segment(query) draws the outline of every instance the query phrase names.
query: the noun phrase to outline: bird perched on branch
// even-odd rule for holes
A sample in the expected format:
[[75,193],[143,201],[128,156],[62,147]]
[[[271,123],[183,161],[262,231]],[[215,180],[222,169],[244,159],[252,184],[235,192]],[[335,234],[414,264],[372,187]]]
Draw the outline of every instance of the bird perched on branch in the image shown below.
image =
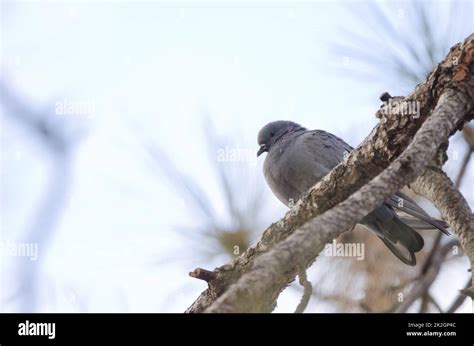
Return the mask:
[[[353,148],[336,136],[321,130],[309,130],[291,121],[275,121],[266,125],[259,131],[258,138],[259,149],[257,155],[267,152],[263,168],[265,179],[273,192],[281,202],[290,207],[306,192],[322,178],[330,172]],[[402,211],[414,217],[430,228],[436,228],[446,234],[450,234],[445,230],[443,222],[432,218],[410,198],[401,192],[397,192],[393,195],[383,204],[365,217],[361,223],[377,235],[396,257],[404,263],[412,266],[416,264],[415,253],[420,251],[424,245],[423,238],[397,215],[394,208]]]

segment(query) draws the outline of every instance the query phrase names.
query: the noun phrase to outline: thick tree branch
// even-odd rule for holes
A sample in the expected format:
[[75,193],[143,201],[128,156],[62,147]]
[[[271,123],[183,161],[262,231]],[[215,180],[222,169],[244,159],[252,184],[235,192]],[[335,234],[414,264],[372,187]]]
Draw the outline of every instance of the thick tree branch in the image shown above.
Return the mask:
[[[387,197],[420,174],[441,144],[447,140],[448,136],[470,119],[473,112],[471,92],[473,80],[470,68],[474,49],[474,34],[463,43],[453,47],[447,57],[408,98],[397,98],[397,102],[416,102],[419,110],[418,116],[409,116],[395,112],[392,105],[385,106],[376,114],[381,120],[364,142],[349,154],[347,158],[309,191],[284,218],[267,229],[259,242],[229,264],[215,269],[216,278],[186,312],[215,311],[271,311],[281,290],[295,278],[297,265],[308,266],[323,248],[325,243],[352,226],[369,212],[382,203]],[[393,161],[390,167],[368,185],[363,186],[383,170]],[[357,194],[345,199],[360,188]],[[410,147],[404,152],[412,139]],[[339,203],[337,207],[326,211]],[[423,123],[423,128],[417,131]]]
[[469,258],[471,262],[471,269],[474,265],[474,238],[473,234],[474,230],[471,225],[472,213],[470,208],[460,191],[456,189],[448,176],[440,169],[436,167],[430,167],[411,185],[412,189],[417,193],[429,199],[440,212],[442,217],[447,223],[458,238],[466,254]]

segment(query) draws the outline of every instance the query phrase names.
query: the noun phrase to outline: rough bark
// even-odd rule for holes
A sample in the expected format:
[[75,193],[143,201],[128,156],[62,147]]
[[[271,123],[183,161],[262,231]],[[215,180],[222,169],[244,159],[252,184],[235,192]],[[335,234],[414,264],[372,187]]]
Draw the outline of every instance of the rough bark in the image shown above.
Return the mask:
[[411,187],[414,191],[430,200],[440,212],[443,220],[447,222],[451,229],[458,238],[463,248],[471,263],[471,268],[474,268],[474,229],[472,223],[472,212],[467,202],[459,190],[455,188],[449,177],[439,167],[429,167],[422,175],[418,177]]
[[312,263],[326,243],[351,227],[386,199],[389,195],[415,179],[432,159],[440,146],[447,142],[447,138],[473,116],[473,71],[474,35],[470,35],[464,42],[453,47],[444,61],[437,66],[424,83],[420,84],[410,96],[393,98],[397,102],[418,102],[419,112],[416,116],[403,115],[393,109],[393,104],[386,105],[376,113],[380,121],[367,138],[321,181],[317,184],[278,222],[271,225],[263,234],[259,242],[230,263],[215,269],[216,278],[209,282],[209,286],[187,310],[187,312],[225,312],[248,311],[263,312],[272,310],[279,294],[295,277],[298,265],[304,267]]

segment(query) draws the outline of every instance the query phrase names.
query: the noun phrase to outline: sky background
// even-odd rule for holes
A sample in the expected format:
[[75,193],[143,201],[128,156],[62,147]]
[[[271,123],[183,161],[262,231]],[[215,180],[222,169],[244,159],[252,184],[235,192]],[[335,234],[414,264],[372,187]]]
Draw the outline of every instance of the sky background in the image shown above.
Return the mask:
[[[40,281],[40,311],[143,312],[180,312],[191,304],[207,284],[187,276],[196,267],[213,268],[227,261],[225,256],[206,261],[194,255],[201,250],[189,246],[178,229],[195,229],[196,215],[149,159],[145,147],[151,142],[165,152],[179,170],[192,177],[205,189],[223,223],[227,222],[221,193],[212,167],[218,153],[210,154],[204,139],[206,118],[211,121],[217,134],[228,140],[228,147],[256,154],[258,130],[269,121],[284,119],[293,120],[310,129],[323,129],[339,136],[355,147],[366,136],[377,122],[374,114],[380,105],[379,96],[384,90],[396,95],[404,95],[411,90],[395,81],[388,85],[346,77],[341,68],[358,70],[359,66],[347,56],[335,54],[330,48],[333,42],[344,42],[343,28],[365,35],[372,35],[351,13],[348,2],[326,1],[311,2],[263,1],[259,3],[142,1],[85,2],[47,1],[3,1],[1,7],[1,79],[20,96],[24,103],[39,112],[67,118],[82,133],[71,166],[72,184],[49,246],[38,250],[42,259]],[[3,241],[18,239],[37,209],[55,167],[48,152],[1,108],[1,228]],[[263,184],[261,169],[263,159],[249,154],[237,164],[250,180]],[[268,225],[282,216],[285,210],[265,185],[265,207]],[[10,267],[15,258],[2,257],[2,297],[11,295],[13,285]],[[459,289],[464,283],[464,275],[451,275],[433,288],[438,291]],[[280,298],[278,311],[293,311],[300,296],[288,290]],[[56,114],[58,103],[89,106],[88,114]],[[472,161],[462,187],[470,205],[474,206],[474,198],[467,188],[472,182]],[[402,1],[394,15],[402,28],[409,19]],[[449,156],[461,157],[464,149],[460,137],[455,137]],[[15,302],[2,300],[2,311],[15,311]],[[447,172],[455,176],[459,162],[447,163]],[[439,23],[448,26],[452,18],[440,16]],[[472,311],[465,303],[462,311]],[[351,7],[364,3],[350,2]]]

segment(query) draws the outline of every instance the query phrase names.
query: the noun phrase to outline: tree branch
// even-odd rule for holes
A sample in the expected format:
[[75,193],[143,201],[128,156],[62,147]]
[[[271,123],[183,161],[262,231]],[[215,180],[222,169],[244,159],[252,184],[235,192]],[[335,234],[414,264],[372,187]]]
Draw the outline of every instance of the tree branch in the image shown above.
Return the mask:
[[472,212],[467,202],[464,198],[460,191],[456,189],[448,176],[440,169],[436,167],[429,167],[410,187],[417,193],[429,199],[440,212],[442,217],[448,224],[459,240],[466,254],[469,258],[471,263],[471,268],[474,268],[474,238],[473,234],[474,230],[472,226]]
[[399,313],[403,313],[407,311],[412,304],[419,298],[429,294],[429,290],[432,284],[438,275],[438,274],[446,256],[451,251],[457,242],[455,241],[450,241],[450,242],[441,247],[438,251],[433,253],[433,256],[430,260],[431,264],[427,268],[426,272],[420,274],[422,275],[419,280],[415,286],[411,291],[407,299],[404,300],[396,310],[395,312]]
[[304,290],[303,295],[295,311],[295,313],[303,313],[307,306],[309,302],[312,295],[312,286],[311,282],[307,280],[307,274],[305,269],[300,269],[298,273],[299,281],[300,285],[303,286]]
[[209,282],[215,279],[216,277],[216,273],[212,271],[207,270],[202,268],[196,268],[195,270],[189,273],[189,276],[195,278]]
[[[446,313],[453,313],[455,312],[461,307],[465,300],[468,296],[462,292],[462,290],[460,290],[460,292],[458,296],[452,304],[446,311]],[[466,284],[463,290],[469,289],[467,288],[471,287],[471,280],[469,280]]]
[[[368,138],[348,155],[346,159],[317,184],[277,223],[271,225],[264,233],[259,242],[229,264],[215,269],[216,278],[186,312],[203,312],[271,311],[279,294],[295,277],[298,266],[305,267],[312,263],[326,243],[351,227],[396,191],[416,178],[430,161],[438,148],[447,138],[473,116],[473,82],[472,73],[469,69],[473,60],[474,34],[463,43],[454,46],[444,61],[436,67],[425,82],[417,86],[416,90],[407,98],[396,98],[397,102],[416,102],[419,110],[418,116],[408,116],[395,112],[391,105],[385,105],[377,114],[380,121]],[[376,179],[370,180],[383,171]]]
[[461,165],[460,171],[455,181],[454,186],[458,190],[460,186],[463,178],[465,174],[467,166],[468,166],[470,159],[474,152],[474,148],[469,146],[463,158]]

